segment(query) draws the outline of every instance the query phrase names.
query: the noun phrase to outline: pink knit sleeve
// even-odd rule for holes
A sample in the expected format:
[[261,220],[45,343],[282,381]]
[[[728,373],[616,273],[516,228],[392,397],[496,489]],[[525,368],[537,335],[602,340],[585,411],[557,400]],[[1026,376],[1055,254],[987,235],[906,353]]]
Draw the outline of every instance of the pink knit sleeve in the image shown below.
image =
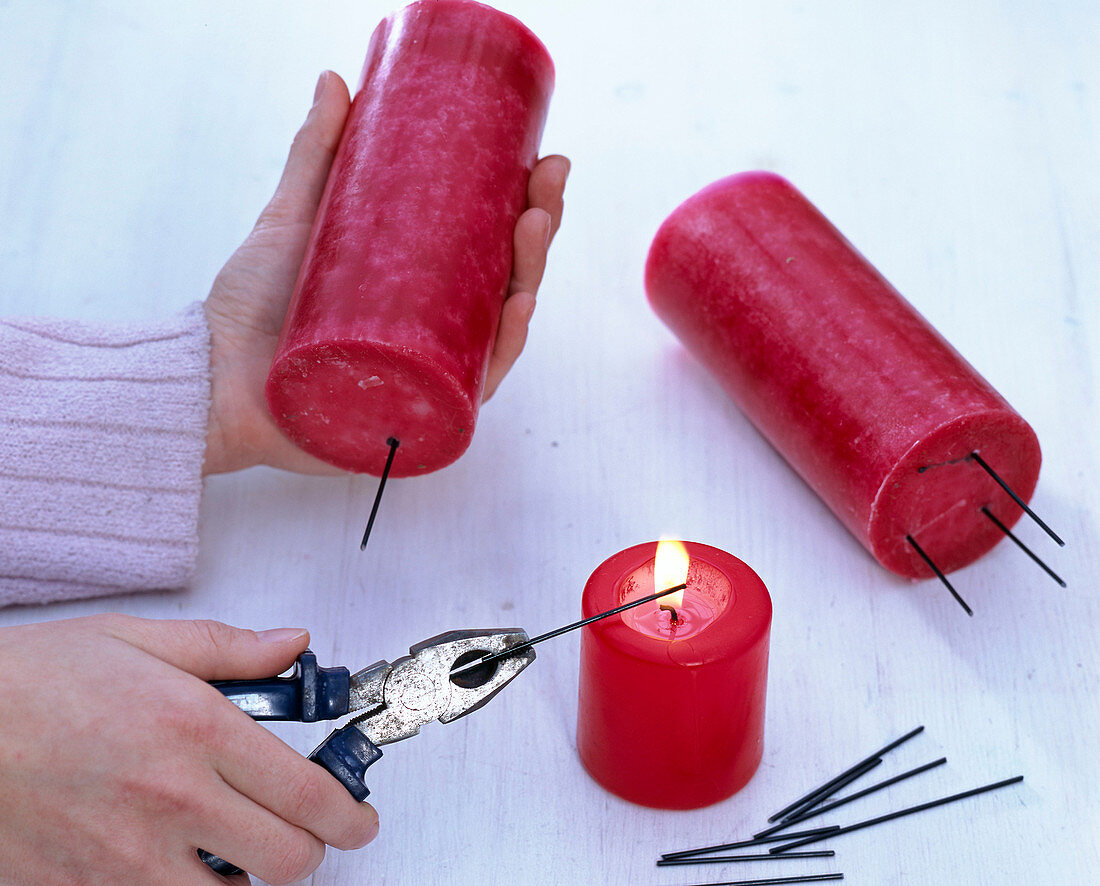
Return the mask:
[[201,303],[172,319],[149,324],[113,325],[37,319],[0,320],[0,606],[180,586],[191,578],[197,555],[197,526],[209,401],[209,333]]

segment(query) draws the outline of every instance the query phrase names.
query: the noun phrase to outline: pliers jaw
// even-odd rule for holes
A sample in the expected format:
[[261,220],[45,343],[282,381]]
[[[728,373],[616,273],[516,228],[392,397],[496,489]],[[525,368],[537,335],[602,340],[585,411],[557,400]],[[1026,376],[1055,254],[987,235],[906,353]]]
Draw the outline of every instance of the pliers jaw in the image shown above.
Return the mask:
[[530,646],[452,678],[451,669],[494,653],[503,653],[528,641],[527,633],[519,629],[450,631],[411,647],[409,655],[391,663],[379,662],[359,672],[350,680],[349,711],[362,711],[346,725],[330,734],[310,755],[310,759],[322,765],[360,801],[370,794],[364,782],[365,771],[383,755],[380,746],[416,735],[422,726],[434,720],[451,722],[483,706],[536,658]]
[[534,651],[528,648],[451,678],[452,669],[490,654],[504,652],[527,641],[529,636],[522,629],[452,630],[410,647],[410,655],[390,663],[380,662],[356,674],[351,681],[351,711],[364,711],[349,723],[376,745],[388,744],[417,734],[422,726],[435,720],[448,723],[482,707],[535,659]]

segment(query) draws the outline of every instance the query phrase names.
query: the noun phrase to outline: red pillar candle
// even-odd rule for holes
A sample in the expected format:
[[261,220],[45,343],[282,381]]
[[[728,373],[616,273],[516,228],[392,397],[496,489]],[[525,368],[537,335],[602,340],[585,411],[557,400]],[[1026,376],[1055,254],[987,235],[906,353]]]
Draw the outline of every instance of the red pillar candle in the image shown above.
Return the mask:
[[712,373],[755,425],[883,567],[905,576],[926,577],[933,574],[905,538],[910,534],[944,572],[957,569],[985,554],[1004,535],[980,510],[984,505],[1009,526],[1022,512],[969,456],[976,451],[1025,501],[1034,493],[1040,466],[1040,447],[1031,427],[790,183],[769,172],[749,172],[720,180],[687,200],[662,224],[652,244],[646,267],[646,290],[653,309]]
[[554,80],[552,61],[540,41],[515,18],[470,0],[420,0],[384,20],[373,34],[360,82],[331,171],[266,386],[268,406],[281,428],[303,449],[339,467],[356,472],[382,473],[389,436],[401,441],[391,472],[397,477],[425,473],[454,462],[470,443],[484,385],[485,373],[511,271],[513,228],[525,205],[527,179],[535,162]]
[[595,622],[582,629],[577,742],[581,761],[595,780],[610,791],[636,804],[669,809],[697,808],[723,800],[743,787],[755,772],[762,756],[771,600],[761,579],[742,561],[716,548],[696,543],[684,543],[690,562],[668,572],[657,561],[657,542],[630,547],[607,560],[591,575],[583,593],[583,616],[588,617],[686,581],[682,602],[668,597]]

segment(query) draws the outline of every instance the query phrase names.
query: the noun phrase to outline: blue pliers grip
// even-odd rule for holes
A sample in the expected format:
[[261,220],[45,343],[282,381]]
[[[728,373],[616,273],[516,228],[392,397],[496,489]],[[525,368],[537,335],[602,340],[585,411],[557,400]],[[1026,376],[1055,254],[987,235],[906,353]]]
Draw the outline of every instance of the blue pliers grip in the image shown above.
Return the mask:
[[[214,682],[213,686],[254,719],[310,722],[337,719],[349,713],[351,678],[350,670],[341,666],[327,668],[318,666],[315,653],[307,649],[298,658],[291,676],[254,680]],[[382,751],[356,727],[349,725],[333,732],[309,755],[309,759],[325,768],[359,801],[365,800],[370,792],[364,781],[366,770],[382,756]],[[240,868],[204,850],[199,850],[200,859],[215,872],[226,876],[242,872]]]
[[298,657],[293,673],[289,676],[255,680],[213,682],[213,686],[254,719],[311,722],[338,718],[348,713],[351,675],[346,667],[325,668],[317,666],[316,655],[308,649]]
[[[351,674],[347,668],[340,666],[328,668],[318,666],[315,654],[308,649],[298,657],[293,673],[289,676],[247,681],[224,681],[211,684],[225,696],[254,719],[309,722],[337,719],[349,713],[350,705]],[[366,769],[382,756],[382,751],[355,727],[345,727],[330,734],[321,745],[310,754],[308,758],[322,766],[338,779],[358,801],[366,800],[370,793],[363,780]]]
[[[409,655],[391,662],[380,661],[352,675],[343,667],[320,668],[312,651],[302,652],[291,675],[257,680],[216,682],[212,685],[253,719],[312,722],[357,714],[347,725],[332,731],[308,758],[327,770],[360,802],[370,794],[364,780],[366,770],[383,755],[380,746],[418,734],[420,727],[434,720],[447,723],[482,707],[536,657],[530,647],[508,652],[529,639],[521,629],[493,629],[476,631],[450,631],[411,647]],[[200,849],[199,857],[217,873],[228,875],[241,872],[239,867]],[[473,664],[492,654],[494,660],[484,665]]]

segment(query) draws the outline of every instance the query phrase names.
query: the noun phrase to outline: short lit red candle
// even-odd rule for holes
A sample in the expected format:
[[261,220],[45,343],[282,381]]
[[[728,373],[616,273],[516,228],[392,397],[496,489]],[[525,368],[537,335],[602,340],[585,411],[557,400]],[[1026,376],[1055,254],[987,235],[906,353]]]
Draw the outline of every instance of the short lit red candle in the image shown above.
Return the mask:
[[329,177],[266,387],[268,405],[279,426],[303,449],[346,470],[380,474],[386,459],[388,437],[401,441],[391,470],[394,477],[426,473],[453,461],[469,446],[483,390],[486,369],[511,271],[513,228],[525,205],[527,179],[536,159],[554,80],[552,61],[540,41],[515,18],[470,0],[419,0],[382,21],[372,37],[361,79]]
[[674,547],[663,548],[659,559],[657,542],[634,546],[606,560],[589,578],[582,600],[584,618],[686,581],[681,600],[672,595],[590,624],[582,632],[577,742],[581,761],[596,781],[624,799],[647,806],[672,809],[698,808],[723,800],[747,784],[762,757],[771,601],[763,582],[743,561],[708,545],[687,542],[679,558]]

